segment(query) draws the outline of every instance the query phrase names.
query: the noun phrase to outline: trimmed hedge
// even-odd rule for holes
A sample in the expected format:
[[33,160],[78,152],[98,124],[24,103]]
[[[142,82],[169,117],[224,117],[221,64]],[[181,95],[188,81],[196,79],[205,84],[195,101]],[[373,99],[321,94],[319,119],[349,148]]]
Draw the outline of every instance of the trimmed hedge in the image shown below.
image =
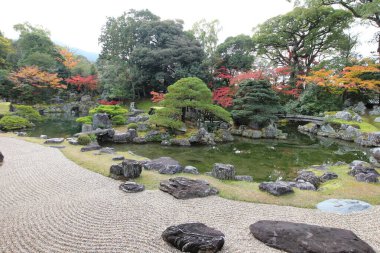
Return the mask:
[[14,130],[26,128],[31,127],[34,125],[31,123],[26,119],[18,116],[12,115],[6,115],[0,119],[0,128],[8,131],[10,130]]

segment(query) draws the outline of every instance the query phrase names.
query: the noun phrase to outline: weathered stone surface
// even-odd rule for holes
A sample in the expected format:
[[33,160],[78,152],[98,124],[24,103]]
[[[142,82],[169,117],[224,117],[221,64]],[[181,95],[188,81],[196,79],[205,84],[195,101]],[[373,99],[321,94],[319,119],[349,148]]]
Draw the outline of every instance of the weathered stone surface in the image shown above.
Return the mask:
[[380,146],[380,132],[373,132],[371,133],[361,133],[361,135],[353,141],[363,146],[372,147],[376,147]]
[[123,156],[116,156],[112,158],[112,160],[117,161],[123,160],[126,158]]
[[163,140],[168,140],[170,138],[169,134],[165,132],[161,132],[154,130],[153,131],[149,131],[145,136],[145,139],[149,142],[161,142]]
[[329,199],[324,201],[317,204],[317,208],[322,211],[327,212],[342,214],[347,214],[355,212],[359,212],[367,209],[371,207],[371,205],[365,202],[357,200],[347,199]]
[[277,129],[274,125],[270,125],[262,129],[263,137],[266,138],[276,138],[277,136]]
[[362,122],[363,121],[361,116],[357,114],[355,114],[352,118],[352,120],[358,122]]
[[294,192],[291,186],[286,182],[280,181],[276,181],[278,182],[264,182],[259,185],[259,189],[263,191],[265,191],[273,195],[278,196],[286,194],[293,193]]
[[360,182],[375,183],[379,182],[379,178],[378,180],[379,175],[372,173],[359,173],[355,175],[355,179]]
[[336,173],[332,172],[326,172],[321,176],[319,178],[321,182],[324,182],[338,178],[338,175]]
[[0,150],[0,163],[4,161],[4,156]]
[[366,107],[364,103],[363,102],[359,102],[354,106],[353,106],[352,110],[357,113],[361,115],[364,115],[365,113],[367,108]]
[[64,142],[64,138],[49,138],[51,139],[47,139],[44,143],[45,144],[59,144]]
[[338,138],[349,141],[353,141],[358,138],[361,134],[360,130],[352,126],[348,126],[344,127],[343,124],[341,128],[338,132],[337,135]]
[[163,146],[171,146],[171,142],[168,140],[163,140],[160,144]]
[[253,178],[252,176],[244,175],[237,175],[236,177],[235,175],[235,180],[240,181],[253,182]]
[[127,124],[132,123],[144,122],[148,120],[149,120],[149,116],[147,115],[140,114],[134,117],[129,117],[127,121]]
[[86,152],[90,151],[99,150],[102,148],[98,143],[94,142],[95,143],[90,143],[90,144],[86,146],[81,148],[81,152]]
[[77,138],[67,138],[68,143],[72,145],[79,145]]
[[317,133],[317,135],[321,136],[332,137],[332,138],[336,137],[336,131],[332,128],[330,124],[324,124],[326,125],[322,125]]
[[196,174],[199,174],[199,172],[197,168],[193,166],[185,166],[185,167],[182,172],[185,173],[194,174],[198,175]]
[[215,163],[213,167],[212,174],[212,176],[218,179],[225,180],[234,180],[236,171],[234,166],[229,164]]
[[16,135],[20,137],[24,137],[28,135],[27,134],[26,132],[15,132]]
[[123,176],[127,179],[131,179],[138,178],[140,175],[142,171],[142,163],[140,162],[139,161],[126,159],[121,163],[122,167],[122,172]]
[[316,189],[316,187],[312,184],[309,182],[289,182],[289,185],[292,187],[299,188],[297,189],[304,190],[310,190],[315,191]]
[[103,153],[108,154],[114,154],[116,152],[114,148],[108,147],[104,147],[103,149],[102,147],[99,151],[99,154]]
[[348,121],[352,120],[352,116],[350,112],[344,111],[340,111],[335,114],[335,118],[344,120]]
[[372,162],[375,166],[380,167],[380,148],[374,148],[370,150],[370,154],[372,159],[371,160],[371,164]]
[[93,115],[93,121],[92,125],[93,129],[102,128],[102,129],[106,129],[111,128],[112,124],[112,123],[107,114],[105,113],[98,113]]
[[140,131],[144,131],[144,132],[149,130],[149,128],[150,128],[148,124],[143,123],[139,123],[137,127],[137,130]]
[[119,186],[119,189],[127,193],[135,193],[143,191],[145,189],[144,185],[138,184],[134,182],[128,181]]
[[133,142],[134,138],[138,137],[137,132],[135,129],[127,129],[129,130],[125,133],[115,133],[112,138],[112,141],[116,143],[124,143]]
[[162,237],[164,241],[168,242],[176,248],[183,252],[200,253],[198,252],[212,253],[217,252],[221,250],[224,244],[224,234],[219,231],[209,227],[202,223],[187,223],[169,227],[162,233]]
[[301,126],[303,125],[299,125],[298,127],[298,131],[302,132],[313,133],[317,133],[318,129],[318,125],[314,123],[308,123],[308,124]]
[[215,188],[210,186],[208,182],[203,180],[194,180],[186,178],[180,177],[176,177],[178,178],[173,178],[160,182],[160,186],[159,189],[170,194],[178,199],[188,199],[201,197],[205,197],[218,194],[218,190]]
[[59,149],[63,149],[67,147],[60,145],[62,146],[50,146],[48,147]]
[[81,130],[82,133],[90,132],[94,130],[93,129],[92,125],[88,124],[83,124]]
[[169,140],[170,144],[170,145],[177,146],[182,146],[186,147],[191,146],[191,144],[189,140],[190,139],[171,139]]
[[46,135],[40,135],[40,139],[48,139],[48,136]]
[[123,168],[122,164],[113,164],[115,165],[111,165],[110,170],[110,174],[111,178],[118,179],[122,178],[123,172]]
[[379,176],[379,173],[371,166],[365,166],[358,165],[354,166],[351,166],[351,168],[348,174],[352,176],[355,176],[360,173],[367,174],[374,174],[378,176]]
[[295,253],[313,253],[317,252],[324,253],[343,253],[348,252],[365,253],[376,253],[366,242],[364,242],[351,231],[342,229],[325,227],[300,223],[296,223],[281,221],[276,221],[262,220],[250,225],[250,231],[256,239],[260,240],[268,246],[288,252]]
[[180,165],[169,165],[162,168],[158,171],[161,174],[174,174],[179,173],[183,171],[183,167]]
[[89,95],[83,95],[80,99],[81,102],[86,102],[91,101],[91,96]]
[[368,113],[371,115],[380,115],[380,106],[374,106],[373,109]]
[[213,135],[207,132],[207,130],[203,128],[200,128],[197,133],[189,138],[189,142],[192,144],[210,145],[215,145],[215,141]]
[[230,132],[226,129],[220,129],[215,132],[215,141],[218,142],[230,142],[234,141],[234,138]]
[[263,137],[263,133],[262,132],[258,130],[246,129],[247,130],[243,130],[241,133],[242,136],[245,137],[253,139],[259,139]]
[[379,123],[380,123],[380,117],[376,117],[374,120],[374,122]]
[[159,157],[161,158],[154,159],[147,162],[143,165],[144,169],[149,170],[154,170],[158,171],[167,167],[174,165],[180,165],[179,162],[169,157]]
[[138,144],[143,144],[147,143],[147,141],[145,137],[134,137],[132,142]]
[[300,182],[308,182],[315,186],[317,189],[320,184],[320,180],[313,172],[309,171],[300,171],[298,172],[298,176],[295,180],[295,181]]

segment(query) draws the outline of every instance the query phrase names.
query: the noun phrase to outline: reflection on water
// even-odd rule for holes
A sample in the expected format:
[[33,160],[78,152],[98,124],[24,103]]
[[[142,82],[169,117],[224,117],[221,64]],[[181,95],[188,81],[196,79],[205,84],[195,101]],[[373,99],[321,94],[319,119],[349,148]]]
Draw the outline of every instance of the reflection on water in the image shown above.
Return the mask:
[[[157,144],[146,144],[142,145],[130,144],[106,144],[112,146],[121,151],[131,151],[136,154],[153,159],[163,156],[169,156],[177,160],[183,165],[191,165],[196,167],[202,172],[210,171],[213,164],[217,162],[233,164],[236,168],[239,175],[252,175],[255,181],[274,180],[279,178],[288,179],[294,178],[297,170],[312,165],[317,165],[325,163],[333,163],[339,161],[350,162],[357,159],[366,160],[366,150],[352,143],[323,138],[319,138],[298,133],[295,125],[288,125],[281,129],[289,135],[287,140],[253,140],[242,138],[237,138],[233,143],[221,144],[215,147],[206,146],[186,147],[168,147]],[[75,118],[69,115],[59,114],[47,115],[48,119],[29,131],[30,136],[39,136],[44,133],[50,137],[66,137],[71,135],[80,131],[80,124],[75,122]]]

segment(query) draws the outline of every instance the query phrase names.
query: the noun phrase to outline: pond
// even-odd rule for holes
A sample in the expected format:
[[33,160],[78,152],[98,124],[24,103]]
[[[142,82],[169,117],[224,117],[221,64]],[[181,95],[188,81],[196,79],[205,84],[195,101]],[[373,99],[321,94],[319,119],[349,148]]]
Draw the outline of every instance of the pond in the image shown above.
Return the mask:
[[[280,128],[290,136],[285,140],[252,140],[244,138],[236,138],[235,142],[224,144],[220,144],[215,147],[206,146],[184,147],[169,147],[158,144],[146,144],[142,145],[130,144],[107,144],[107,146],[113,146],[119,151],[130,151],[136,154],[152,159],[164,156],[169,156],[177,160],[184,166],[189,165],[195,166],[202,172],[211,171],[213,164],[217,162],[233,164],[236,168],[239,175],[251,175],[255,181],[275,180],[279,178],[288,179],[293,179],[299,169],[314,165],[319,165],[325,163],[333,163],[339,161],[351,162],[353,160],[367,160],[366,149],[352,143],[324,138],[311,137],[297,132],[296,125],[290,124]],[[71,135],[80,131],[80,125],[76,123],[72,117],[51,115],[44,123],[37,126],[30,131],[30,135],[38,137],[42,134],[46,134],[50,137],[66,137]]]

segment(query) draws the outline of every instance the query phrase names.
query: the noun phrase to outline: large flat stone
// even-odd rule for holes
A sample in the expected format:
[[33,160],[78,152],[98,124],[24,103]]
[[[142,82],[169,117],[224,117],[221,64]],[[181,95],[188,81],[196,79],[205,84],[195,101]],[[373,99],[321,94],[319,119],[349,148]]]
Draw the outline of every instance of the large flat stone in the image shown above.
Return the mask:
[[203,180],[194,180],[182,177],[171,178],[171,179],[160,182],[160,186],[159,189],[170,194],[176,198],[181,199],[188,199],[201,197],[205,197],[218,194],[218,190],[215,188],[210,186],[209,183]]
[[367,243],[363,241],[351,231],[343,229],[325,227],[300,223],[296,223],[281,221],[276,221],[262,220],[250,225],[250,230],[254,237],[264,243],[268,246],[288,252],[293,253],[376,253]]
[[324,201],[317,204],[317,208],[322,211],[327,212],[342,214],[348,214],[354,212],[358,212],[363,211],[371,207],[371,205],[365,202],[357,200],[347,199],[329,199]]

